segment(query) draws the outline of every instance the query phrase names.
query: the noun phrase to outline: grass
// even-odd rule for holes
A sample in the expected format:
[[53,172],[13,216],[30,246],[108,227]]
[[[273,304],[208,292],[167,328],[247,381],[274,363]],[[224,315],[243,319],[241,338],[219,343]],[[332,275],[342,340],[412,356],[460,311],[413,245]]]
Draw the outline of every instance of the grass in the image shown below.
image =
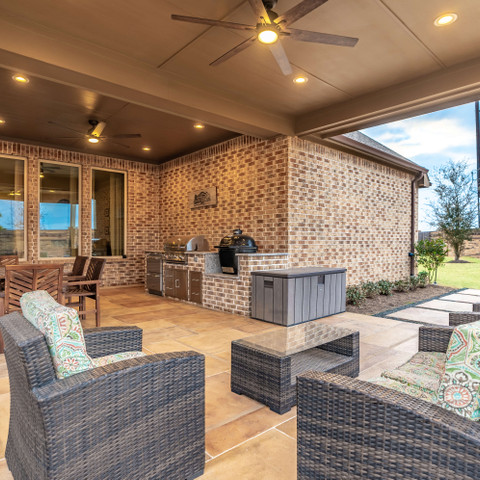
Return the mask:
[[[446,263],[438,269],[437,282],[440,285],[459,288],[467,288],[480,289],[480,258],[468,257],[461,257],[461,259],[470,262],[470,263]],[[447,258],[446,262],[448,262],[454,258]]]

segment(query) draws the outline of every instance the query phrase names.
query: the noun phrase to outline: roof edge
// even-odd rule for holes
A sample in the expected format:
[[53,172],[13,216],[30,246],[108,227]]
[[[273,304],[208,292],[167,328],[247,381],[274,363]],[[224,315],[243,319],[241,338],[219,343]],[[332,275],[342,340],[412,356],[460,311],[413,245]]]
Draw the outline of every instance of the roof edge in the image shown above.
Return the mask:
[[418,173],[420,172],[424,174],[428,177],[428,169],[412,162],[399,156],[393,155],[362,143],[347,137],[344,135],[340,135],[327,138],[321,138],[320,136],[313,134],[312,134],[301,137],[307,140],[327,146],[339,148],[348,153],[355,153],[365,155],[374,160],[384,164],[405,170],[409,172]]

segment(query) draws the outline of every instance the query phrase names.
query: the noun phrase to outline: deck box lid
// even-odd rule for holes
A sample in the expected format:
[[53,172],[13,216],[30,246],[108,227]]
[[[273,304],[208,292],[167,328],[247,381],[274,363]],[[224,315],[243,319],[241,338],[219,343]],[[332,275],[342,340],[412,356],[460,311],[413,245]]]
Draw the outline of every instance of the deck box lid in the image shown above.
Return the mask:
[[348,270],[345,268],[338,268],[316,267],[302,267],[296,268],[274,270],[260,271],[255,271],[251,272],[252,275],[285,278],[291,278],[312,276],[325,275],[336,274],[340,273],[344,273]]

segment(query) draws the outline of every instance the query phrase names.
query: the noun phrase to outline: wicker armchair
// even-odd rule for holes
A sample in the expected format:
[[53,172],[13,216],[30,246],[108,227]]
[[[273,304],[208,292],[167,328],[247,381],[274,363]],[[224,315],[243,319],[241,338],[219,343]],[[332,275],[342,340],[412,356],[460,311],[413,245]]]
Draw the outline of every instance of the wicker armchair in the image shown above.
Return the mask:
[[[438,406],[399,392],[371,383],[333,374],[317,372],[308,372],[298,378],[298,480],[314,479],[319,480],[391,480],[395,479],[424,480],[474,480],[479,478],[480,466],[480,424],[459,416]],[[425,326],[419,329],[419,351],[446,352],[453,328]]]
[[[204,357],[194,352],[158,354],[123,361],[79,373],[62,380],[56,378],[44,336],[24,318],[19,311],[0,317],[0,325],[5,341],[5,352],[9,374],[11,397],[10,425],[6,451],[7,464],[15,479],[54,479],[58,480],[103,479],[113,480],[122,479],[192,479],[202,474],[204,467]],[[85,330],[85,338],[89,354],[94,357],[141,349],[142,331],[136,327],[112,327]]]
[[449,325],[454,327],[458,325],[480,321],[480,303],[474,303],[472,307],[473,311],[471,312],[453,312],[449,313]]

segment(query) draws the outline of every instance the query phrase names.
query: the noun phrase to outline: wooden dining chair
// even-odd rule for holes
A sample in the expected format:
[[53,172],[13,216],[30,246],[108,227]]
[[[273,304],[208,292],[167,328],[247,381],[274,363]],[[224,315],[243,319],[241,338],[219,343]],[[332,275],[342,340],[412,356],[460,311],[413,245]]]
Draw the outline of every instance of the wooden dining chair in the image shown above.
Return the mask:
[[89,259],[89,257],[85,256],[79,256],[77,255],[74,262],[71,273],[64,273],[64,280],[72,279],[72,277],[83,277],[84,275],[85,267]]
[[5,275],[4,267],[7,265],[15,265],[19,263],[18,255],[0,255],[0,291],[4,290],[5,282],[4,273]]
[[[5,265],[5,290],[0,297],[0,316],[16,310],[21,310],[20,299],[24,293],[37,290],[45,290],[59,303],[63,303],[63,264],[26,264],[22,265]],[[0,337],[0,353],[3,353],[3,341]]]
[[[64,289],[65,305],[71,307],[78,307],[79,317],[85,319],[87,313],[95,313],[96,322],[96,326],[100,327],[100,288],[101,278],[106,260],[101,258],[91,258],[86,274],[81,280],[76,279],[72,281],[68,280],[65,282]],[[87,311],[87,298],[93,299],[95,303],[95,308]]]

